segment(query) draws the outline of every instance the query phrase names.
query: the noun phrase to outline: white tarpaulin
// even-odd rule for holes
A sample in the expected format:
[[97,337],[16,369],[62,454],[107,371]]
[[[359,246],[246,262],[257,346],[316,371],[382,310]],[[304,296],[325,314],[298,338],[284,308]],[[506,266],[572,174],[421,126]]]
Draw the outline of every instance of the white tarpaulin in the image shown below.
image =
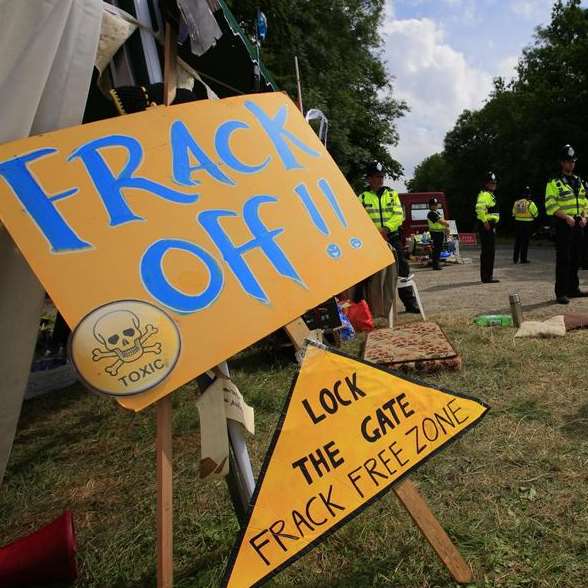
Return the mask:
[[[0,126],[0,143],[79,124],[82,118],[96,54],[102,15],[102,0],[0,0],[0,103],[2,111],[2,122]],[[0,331],[2,335],[0,364],[0,484],[3,478],[12,445],[33,355],[44,291],[4,229],[0,227]]]

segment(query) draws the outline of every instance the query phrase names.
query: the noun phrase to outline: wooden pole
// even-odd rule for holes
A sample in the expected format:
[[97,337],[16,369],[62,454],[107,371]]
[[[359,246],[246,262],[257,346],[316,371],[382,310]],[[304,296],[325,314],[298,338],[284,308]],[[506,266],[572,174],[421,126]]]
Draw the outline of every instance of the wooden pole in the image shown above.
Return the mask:
[[393,328],[397,327],[398,323],[398,292],[397,288],[398,278],[398,263],[396,257],[395,251],[390,245],[390,248],[395,258],[395,262],[392,267],[388,270],[392,272],[393,278],[393,290],[392,305],[390,310],[389,319],[389,327]]
[[164,90],[163,97],[165,105],[170,105],[175,100],[177,85],[177,32],[169,22],[166,22],[165,40],[164,47]]
[[464,584],[473,582],[472,571],[446,533],[420,493],[412,481],[405,479],[394,490],[398,498],[426,539],[433,548],[440,560],[446,567],[456,582]]
[[171,396],[168,395],[157,402],[157,428],[156,445],[157,467],[157,588],[171,588],[173,584],[173,494],[172,471],[172,411]]
[[[167,396],[158,401],[156,409],[157,413],[156,452],[157,472],[157,588],[172,588],[173,584],[173,483],[172,460],[172,408],[171,395]],[[176,95],[176,66],[177,62],[176,49],[177,36],[175,29],[167,22],[164,53],[164,105],[170,105]]]
[[302,96],[301,85],[301,81],[299,67],[298,60],[297,56],[294,56],[297,87],[297,95],[298,107],[301,113],[304,114],[303,107]]
[[310,335],[310,331],[303,319],[299,317],[284,327],[285,330],[291,342],[294,346],[296,351],[300,350],[304,347],[306,338]]

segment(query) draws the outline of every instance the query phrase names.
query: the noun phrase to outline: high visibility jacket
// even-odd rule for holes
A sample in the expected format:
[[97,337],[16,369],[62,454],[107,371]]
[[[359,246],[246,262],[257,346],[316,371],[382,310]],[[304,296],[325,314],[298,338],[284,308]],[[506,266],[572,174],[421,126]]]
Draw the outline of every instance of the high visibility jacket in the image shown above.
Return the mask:
[[523,198],[518,200],[514,202],[512,214],[516,221],[527,222],[531,222],[538,217],[538,211],[537,207],[534,202],[525,198]]
[[[430,232],[444,232],[446,228],[439,220],[441,219],[441,215],[437,212],[431,210],[428,214],[427,218],[428,226]],[[432,220],[433,217],[436,220]]]
[[551,180],[546,186],[545,200],[546,212],[550,217],[560,210],[573,217],[584,216],[588,213],[588,202],[586,196],[586,192],[582,182],[577,176],[561,176]]
[[496,206],[496,202],[494,194],[488,191],[479,191],[475,209],[477,219],[483,223],[488,222],[498,223],[500,219],[500,216]]
[[378,228],[387,228],[392,232],[398,231],[404,220],[404,212],[397,192],[388,188],[384,187],[381,191],[380,195],[370,190],[364,191],[359,197],[361,202],[371,219]]

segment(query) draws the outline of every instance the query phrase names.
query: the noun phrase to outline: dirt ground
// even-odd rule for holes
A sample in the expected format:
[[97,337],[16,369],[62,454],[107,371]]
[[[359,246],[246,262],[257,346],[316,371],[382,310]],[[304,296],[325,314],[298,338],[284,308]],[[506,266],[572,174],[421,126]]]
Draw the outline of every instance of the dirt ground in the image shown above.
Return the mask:
[[[456,265],[445,265],[443,271],[437,272],[430,269],[412,268],[426,313],[431,316],[452,311],[462,311],[473,315],[483,313],[509,312],[509,293],[519,293],[524,312],[530,313],[534,316],[552,316],[566,312],[588,312],[588,298],[572,300],[570,304],[566,306],[555,304],[554,295],[555,265],[555,250],[551,244],[529,248],[530,264],[512,264],[512,247],[508,245],[499,245],[497,249],[494,275],[501,282],[496,284],[484,284],[480,283],[479,262],[480,248],[467,247],[462,249],[462,257],[472,259],[472,264]],[[581,289],[588,290],[588,270],[579,272]]]

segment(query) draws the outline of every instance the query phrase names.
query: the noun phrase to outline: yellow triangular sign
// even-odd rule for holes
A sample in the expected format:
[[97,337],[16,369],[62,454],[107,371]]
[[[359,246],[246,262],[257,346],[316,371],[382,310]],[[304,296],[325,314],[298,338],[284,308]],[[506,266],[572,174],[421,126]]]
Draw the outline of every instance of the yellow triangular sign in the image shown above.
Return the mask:
[[488,406],[477,400],[407,380],[377,367],[320,346],[309,345],[299,372],[295,379],[261,471],[247,522],[233,549],[223,584],[229,588],[244,588],[258,585],[290,564],[360,512],[366,506],[391,489],[392,485],[475,423],[487,412]]

